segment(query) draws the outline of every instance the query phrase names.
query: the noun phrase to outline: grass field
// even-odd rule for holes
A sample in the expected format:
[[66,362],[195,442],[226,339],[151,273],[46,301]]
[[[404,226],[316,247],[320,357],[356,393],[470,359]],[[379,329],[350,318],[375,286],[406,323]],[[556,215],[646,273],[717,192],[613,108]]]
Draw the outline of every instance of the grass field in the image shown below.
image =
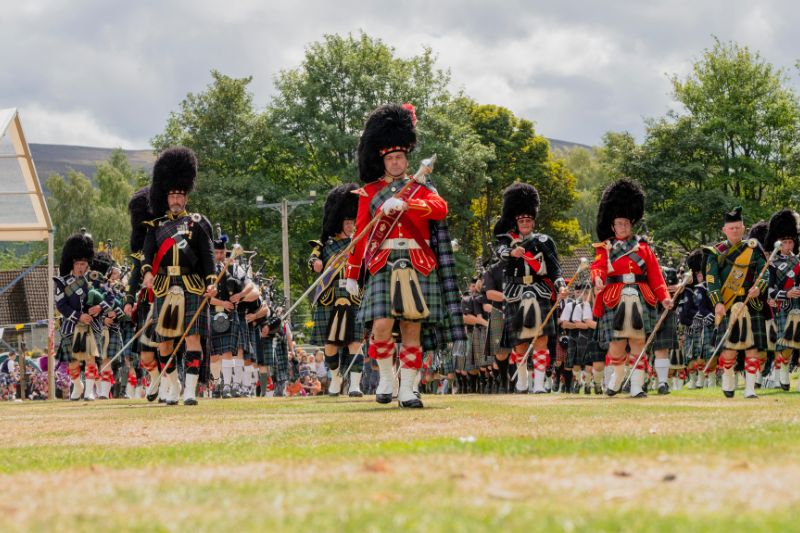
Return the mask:
[[378,405],[371,399],[330,398],[206,400],[194,408],[160,406],[137,401],[0,404],[3,451],[0,458],[0,531],[96,531],[105,530],[168,531],[274,530],[333,531],[475,531],[493,529],[565,531],[773,531],[798,527],[800,463],[800,394],[765,390],[758,401],[725,400],[719,390],[687,391],[642,400],[560,395],[523,396],[425,396],[425,410],[406,410]]

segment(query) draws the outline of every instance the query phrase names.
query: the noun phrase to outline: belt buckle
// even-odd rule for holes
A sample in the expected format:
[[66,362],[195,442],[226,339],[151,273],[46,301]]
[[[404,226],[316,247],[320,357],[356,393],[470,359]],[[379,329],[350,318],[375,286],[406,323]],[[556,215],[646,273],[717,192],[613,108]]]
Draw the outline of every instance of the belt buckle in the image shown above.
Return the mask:
[[629,284],[635,282],[635,274],[631,273],[627,273],[622,275],[622,279],[623,283]]
[[340,279],[339,278],[338,283],[339,288],[346,288],[347,282],[347,280],[345,279]]
[[404,247],[408,244],[406,240],[404,239],[396,239],[395,242],[395,246],[399,248],[403,248]]
[[523,284],[532,284],[533,282],[533,276],[531,275],[527,275],[522,277]]
[[174,266],[168,266],[167,268],[169,277],[170,276],[179,276],[180,274],[180,268],[179,264],[178,266],[172,265]]

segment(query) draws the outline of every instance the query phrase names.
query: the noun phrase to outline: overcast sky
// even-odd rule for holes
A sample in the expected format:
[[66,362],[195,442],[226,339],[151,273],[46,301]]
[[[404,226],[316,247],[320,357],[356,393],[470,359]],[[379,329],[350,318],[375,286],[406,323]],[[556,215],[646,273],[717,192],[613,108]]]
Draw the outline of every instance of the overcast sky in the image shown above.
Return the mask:
[[454,90],[460,88],[480,103],[499,104],[536,123],[537,131],[548,137],[596,145],[605,131],[628,130],[641,139],[644,118],[662,115],[673,105],[667,74],[685,75],[715,36],[750,46],[775,65],[786,68],[795,89],[800,88],[795,63],[799,57],[800,2],[792,1],[711,1],[703,0],[546,2],[534,1],[410,1],[398,2],[225,0],[157,1],[68,0],[2,0],[0,39],[0,107],[18,107],[30,142],[147,149],[151,137],[162,130],[167,116],[189,92],[201,92],[210,81],[211,68],[235,77],[251,75],[256,104],[264,108],[274,91],[273,79],[278,70],[298,67],[308,43],[319,40],[326,33],[366,32],[395,47],[400,56],[417,55],[426,44],[438,54],[438,66],[451,69]]

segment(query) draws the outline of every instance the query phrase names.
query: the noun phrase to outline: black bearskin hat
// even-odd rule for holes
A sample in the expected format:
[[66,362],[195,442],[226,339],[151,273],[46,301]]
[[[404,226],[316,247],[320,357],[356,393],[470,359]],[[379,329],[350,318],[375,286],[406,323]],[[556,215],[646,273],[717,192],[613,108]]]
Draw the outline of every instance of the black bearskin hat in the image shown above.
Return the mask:
[[693,273],[702,272],[704,271],[705,264],[703,251],[699,249],[695,249],[689,254],[686,259],[686,264]]
[[131,232],[129,242],[130,250],[133,254],[143,249],[147,228],[143,223],[154,218],[149,208],[149,195],[150,187],[146,186],[136,191],[131,198],[128,204],[131,226]]
[[74,234],[67,239],[63,245],[59,269],[61,276],[65,276],[71,272],[75,260],[82,260],[91,261],[94,257],[94,244],[92,239],[89,235],[81,234]]
[[386,104],[374,110],[367,118],[357,149],[359,175],[361,180],[366,183],[374,182],[382,177],[385,173],[383,158],[387,154],[398,151],[411,152],[416,144],[416,133],[415,128],[416,118],[413,106],[409,104],[400,105],[394,104]]
[[193,151],[185,147],[174,147],[163,151],[154,163],[152,181],[150,189],[150,207],[153,214],[157,217],[163,216],[168,209],[167,196],[170,191],[181,191],[187,194],[193,189],[197,171],[197,160]]
[[322,231],[320,242],[324,245],[328,239],[342,231],[344,221],[348,219],[355,220],[358,208],[358,203],[359,197],[352,192],[358,189],[358,185],[354,183],[347,183],[336,187],[329,192],[324,205]]
[[501,217],[495,226],[494,231],[494,235],[500,235],[508,232],[517,230],[516,216],[525,215],[530,215],[535,219],[537,218],[540,201],[538,192],[534,186],[524,183],[517,182],[507,187],[503,193],[503,203]]
[[792,210],[788,209],[783,209],[772,215],[769,221],[768,230],[765,247],[768,252],[772,251],[776,241],[787,238],[791,238],[794,242],[793,253],[798,254],[798,221],[798,214]]
[[634,225],[643,218],[645,194],[639,184],[632,180],[623,178],[607,186],[602,195],[598,211],[596,229],[599,241],[604,241],[614,236],[612,226],[615,218],[626,218]]
[[105,252],[98,252],[94,257],[90,264],[91,270],[96,271],[103,275],[106,275],[113,265],[114,266],[116,264],[113,258],[109,253],[104,251]]
[[766,240],[768,229],[768,225],[766,221],[760,219],[760,221],[752,225],[748,233],[748,239],[756,239],[760,243],[762,247],[766,248]]

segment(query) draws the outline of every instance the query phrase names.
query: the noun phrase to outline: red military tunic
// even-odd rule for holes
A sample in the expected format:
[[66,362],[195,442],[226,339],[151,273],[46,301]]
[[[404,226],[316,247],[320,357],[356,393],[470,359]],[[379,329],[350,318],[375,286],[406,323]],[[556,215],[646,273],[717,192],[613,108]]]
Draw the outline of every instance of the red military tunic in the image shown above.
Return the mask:
[[[446,201],[433,191],[422,185],[418,189],[412,198],[407,200],[408,208],[387,235],[385,239],[406,239],[416,242],[416,246],[408,248],[411,261],[415,269],[426,276],[437,267],[436,260],[428,245],[416,241],[423,240],[429,243],[430,237],[429,221],[440,221],[446,217],[448,210]],[[396,187],[398,192],[408,178],[394,181],[387,177],[367,184],[356,192],[360,195],[356,221],[355,234],[357,235],[370,223],[374,216],[370,206],[374,196],[388,186]],[[346,277],[350,279],[358,279],[370,235],[357,243],[347,259]],[[391,249],[383,247],[375,253],[367,267],[373,275],[386,265]]]
[[[599,278],[606,284],[602,291],[597,296],[593,312],[594,316],[599,318],[603,315],[604,306],[613,309],[619,304],[622,290],[626,283],[622,281],[616,281],[608,282],[609,277],[617,278],[626,275],[633,275],[644,299],[648,305],[655,306],[658,301],[662,301],[669,296],[668,290],[656,257],[646,241],[634,237],[630,239],[639,241],[629,247],[643,261],[644,269],[630,254],[624,255],[613,261],[609,270],[609,249],[618,240],[614,238],[604,242],[594,245],[597,253],[596,257],[590,268],[592,282]],[[646,274],[646,280],[640,278]]]

